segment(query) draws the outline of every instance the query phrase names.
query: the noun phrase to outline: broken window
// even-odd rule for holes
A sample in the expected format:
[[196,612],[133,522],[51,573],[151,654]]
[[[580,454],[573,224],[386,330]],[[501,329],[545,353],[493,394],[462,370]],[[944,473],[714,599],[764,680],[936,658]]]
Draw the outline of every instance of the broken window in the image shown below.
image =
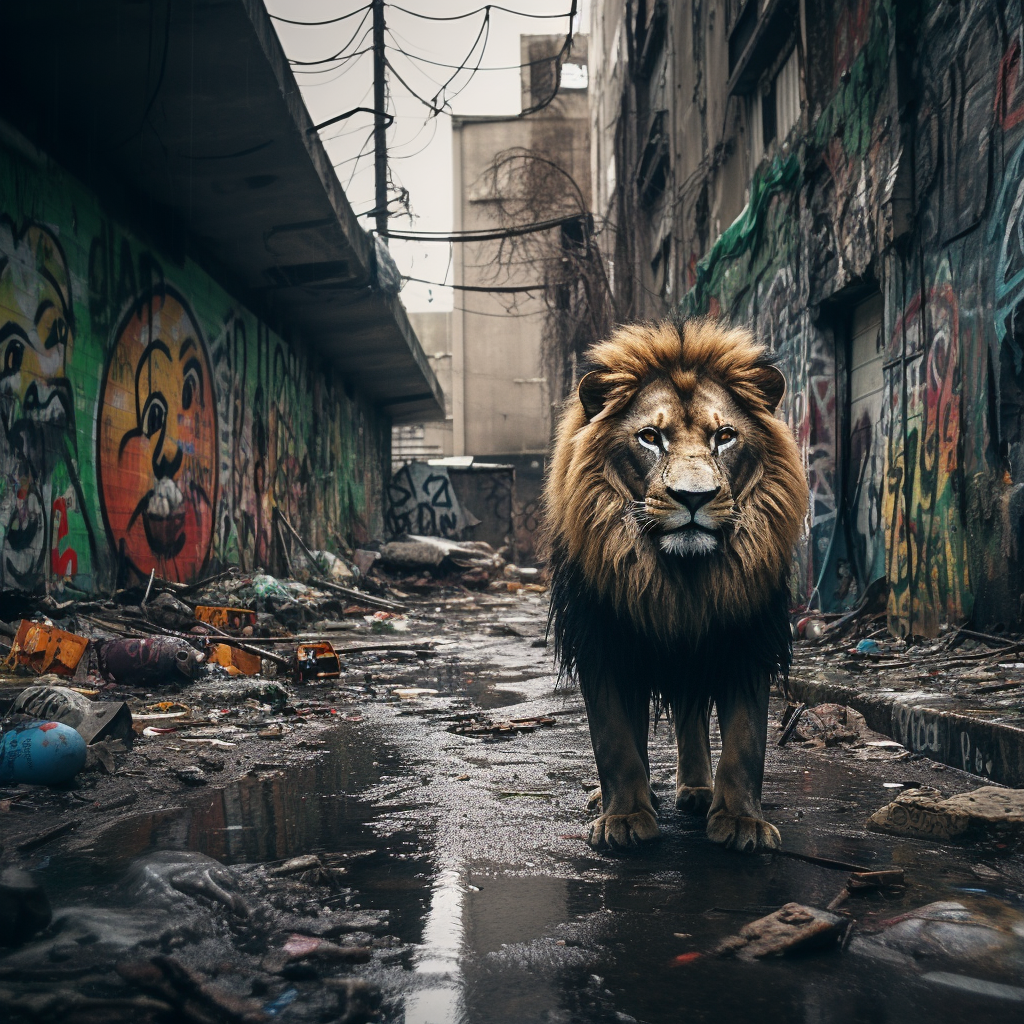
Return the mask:
[[667,130],[667,111],[661,110],[654,113],[641,161],[639,178],[641,202],[648,208],[664,193],[666,187],[669,167],[669,140]]

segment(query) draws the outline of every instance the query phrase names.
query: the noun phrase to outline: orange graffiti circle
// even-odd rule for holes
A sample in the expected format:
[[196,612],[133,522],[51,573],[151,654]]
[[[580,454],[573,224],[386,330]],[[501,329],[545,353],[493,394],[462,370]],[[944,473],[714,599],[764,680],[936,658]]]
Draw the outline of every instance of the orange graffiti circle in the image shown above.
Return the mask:
[[196,578],[206,562],[213,536],[217,473],[217,420],[210,361],[199,327],[183,296],[163,286],[136,302],[118,329],[103,380],[97,458],[102,512],[116,558],[124,558],[143,576],[155,569],[158,575],[177,582]]

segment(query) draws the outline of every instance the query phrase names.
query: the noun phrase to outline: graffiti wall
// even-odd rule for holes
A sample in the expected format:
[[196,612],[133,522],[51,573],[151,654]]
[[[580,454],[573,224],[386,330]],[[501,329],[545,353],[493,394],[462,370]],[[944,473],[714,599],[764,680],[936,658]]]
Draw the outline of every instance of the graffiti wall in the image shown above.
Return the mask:
[[[808,44],[819,49],[807,70],[807,106],[799,136],[756,169],[743,214],[689,270],[684,310],[715,313],[752,325],[771,346],[790,382],[783,412],[801,445],[811,489],[806,535],[795,565],[793,600],[834,611],[851,606],[875,577],[887,579],[889,625],[894,633],[932,635],[946,622],[1020,626],[1024,612],[1024,84],[1021,80],[1022,29],[1019,3],[896,3],[891,0],[837,0],[816,6]],[[849,322],[857,302],[881,295],[882,392],[873,423],[851,422]],[[849,496],[867,493],[871,500],[854,509]]]
[[379,509],[387,450],[387,422],[347,393],[343,383],[309,351],[276,335],[189,259],[173,259],[110,217],[92,194],[55,166],[0,142],[0,579],[0,588],[36,591],[91,590],[155,573],[170,580],[187,581],[225,565],[272,567],[275,549],[273,508],[282,509],[312,547],[327,549],[380,532]]

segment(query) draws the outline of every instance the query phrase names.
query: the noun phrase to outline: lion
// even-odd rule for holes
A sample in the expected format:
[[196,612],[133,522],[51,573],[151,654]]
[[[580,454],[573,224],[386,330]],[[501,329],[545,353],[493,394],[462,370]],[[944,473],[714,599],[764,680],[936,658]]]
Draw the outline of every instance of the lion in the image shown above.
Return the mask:
[[[562,673],[577,676],[585,702],[600,784],[601,811],[587,836],[593,848],[619,852],[659,838],[647,749],[651,704],[670,709],[677,741],[675,804],[682,811],[706,816],[709,840],[746,853],[779,849],[780,832],[763,818],[760,802],[765,760],[769,692],[772,681],[787,677],[793,651],[788,612],[789,564],[808,510],[808,491],[798,449],[789,428],[773,415],[785,393],[785,378],[748,330],[699,319],[623,326],[587,352],[590,366],[560,415],[544,499],[551,572],[551,622]],[[713,781],[708,722],[714,704],[723,741],[717,776]]]

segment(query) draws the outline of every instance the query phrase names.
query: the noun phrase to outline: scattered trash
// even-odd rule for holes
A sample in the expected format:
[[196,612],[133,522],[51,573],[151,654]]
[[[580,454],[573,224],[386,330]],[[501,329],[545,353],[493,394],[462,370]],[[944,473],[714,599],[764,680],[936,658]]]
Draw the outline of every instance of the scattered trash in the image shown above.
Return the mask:
[[198,605],[195,609],[195,620],[214,626],[221,630],[240,631],[246,627],[255,627],[257,623],[257,614],[255,610],[244,608]]
[[424,696],[435,696],[440,692],[436,689],[412,687],[400,687],[392,690],[392,693],[402,699],[415,699]]
[[988,786],[966,793],[944,798],[938,790],[924,787],[906,790],[897,795],[894,801],[873,814],[867,824],[868,829],[900,835],[945,840],[959,839],[974,833],[993,829],[1019,831],[1024,830],[1024,791]]
[[22,619],[8,658],[40,675],[51,671],[64,676],[73,676],[89,642],[87,638],[59,629],[49,624]]
[[861,653],[877,653],[882,649],[878,642],[872,639],[862,639],[857,644],[855,648],[856,652]]
[[100,670],[104,677],[112,681],[131,685],[156,684],[168,686],[194,682],[206,657],[185,640],[169,637],[106,639],[95,642]]
[[49,677],[52,682],[47,686],[48,679],[44,675],[38,685],[26,687],[15,700],[11,710],[38,719],[60,722],[75,729],[88,744],[107,739],[119,739],[130,747],[134,737],[132,713],[125,702],[94,702],[75,690],[61,685],[52,685],[60,679],[54,675]]
[[155,598],[147,603],[144,609],[146,617],[154,623],[167,629],[186,631],[195,625],[196,616],[191,607],[167,592],[162,592]]
[[776,912],[747,925],[736,935],[726,939],[716,948],[715,954],[722,957],[733,956],[743,959],[756,959],[770,956],[793,955],[835,947],[843,939],[851,923],[847,918],[827,911],[794,903],[788,903]]
[[30,722],[19,724],[5,734],[0,742],[0,782],[14,782],[41,785],[58,785],[69,781],[85,767],[87,753],[85,740],[73,727],[52,721],[42,723]]
[[208,662],[225,668],[230,675],[257,676],[261,674],[262,666],[262,660],[259,654],[252,654],[237,647],[224,644],[212,644],[207,649]]
[[341,664],[334,647],[327,641],[299,644],[296,650],[295,665],[295,674],[297,682],[306,682],[339,677],[341,673]]
[[457,723],[449,727],[449,731],[460,735],[477,736],[511,734],[521,732],[532,732],[541,727],[549,727],[555,725],[557,719],[547,716],[538,716],[529,718],[495,721],[470,715],[458,716]]
[[909,964],[927,960],[943,962],[959,971],[976,966],[986,973],[1007,968],[1019,977],[1024,965],[1024,915],[1008,906],[1000,907],[998,916],[989,916],[953,901],[938,901],[883,922],[877,933],[857,935],[850,944],[850,952],[879,956],[891,951],[907,956]]

